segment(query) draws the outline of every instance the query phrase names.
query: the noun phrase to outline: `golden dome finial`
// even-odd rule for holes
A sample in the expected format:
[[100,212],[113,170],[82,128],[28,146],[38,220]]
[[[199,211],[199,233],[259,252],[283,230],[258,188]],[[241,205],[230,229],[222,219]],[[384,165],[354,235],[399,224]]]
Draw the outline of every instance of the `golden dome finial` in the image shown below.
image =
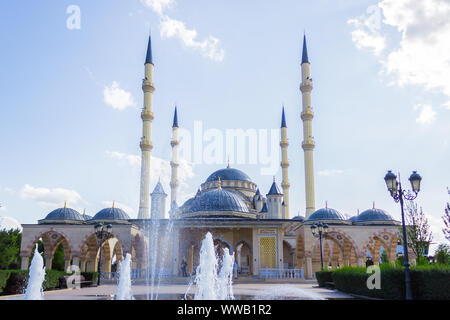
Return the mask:
[[227,168],[230,168],[230,159],[228,155],[228,163]]
[[115,208],[115,201],[113,201],[112,206],[112,208]]
[[65,201],[64,206],[64,208],[67,208],[67,201]]
[[219,175],[218,180],[218,184],[217,185],[218,189],[221,189],[221,178]]

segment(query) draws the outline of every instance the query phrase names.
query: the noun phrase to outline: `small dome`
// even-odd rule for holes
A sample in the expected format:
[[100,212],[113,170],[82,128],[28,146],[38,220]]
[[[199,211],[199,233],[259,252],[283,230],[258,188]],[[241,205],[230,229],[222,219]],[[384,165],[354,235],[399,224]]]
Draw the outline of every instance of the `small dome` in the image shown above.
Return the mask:
[[205,211],[232,211],[248,213],[249,210],[243,199],[237,194],[231,191],[226,190],[222,189],[214,189],[209,191],[204,192],[194,198],[188,199],[183,206],[184,210],[184,213],[189,213]]
[[97,213],[93,218],[92,220],[129,220],[130,218],[126,212],[121,209],[117,208],[105,208]]
[[345,220],[345,219],[337,210],[330,208],[321,208],[323,209],[319,209],[313,213],[308,217],[307,221],[324,220]]
[[378,221],[391,221],[395,220],[385,211],[380,209],[378,209],[372,208],[374,209],[369,209],[362,212],[360,215],[356,216],[354,222]]
[[304,217],[299,215],[300,216],[296,216],[291,219],[293,220],[303,221],[306,219]]
[[221,169],[216,171],[209,176],[206,181],[207,182],[218,181],[220,176],[221,181],[226,180],[235,180],[248,181],[252,182],[249,176],[243,172],[237,169],[231,168],[224,168],[226,169]]
[[51,212],[46,216],[44,220],[68,220],[79,221],[83,221],[85,220],[81,214],[75,210],[70,208],[64,207],[66,208],[60,208],[55,210]]
[[351,217],[347,220],[351,222],[356,222],[356,221],[358,217],[359,216],[354,216],[352,217]]

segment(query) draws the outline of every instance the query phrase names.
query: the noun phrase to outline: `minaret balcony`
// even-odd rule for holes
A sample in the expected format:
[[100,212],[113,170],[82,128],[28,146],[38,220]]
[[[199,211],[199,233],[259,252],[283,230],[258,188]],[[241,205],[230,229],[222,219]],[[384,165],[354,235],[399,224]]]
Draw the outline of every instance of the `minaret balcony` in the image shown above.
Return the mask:
[[179,166],[179,164],[172,161],[171,160],[170,164],[172,168],[178,168]]
[[150,111],[146,109],[144,109],[141,114],[141,116],[142,120],[147,121],[152,121],[154,118],[154,114]]
[[290,167],[289,166],[289,162],[287,161],[282,161],[281,163],[281,167],[284,168]]
[[304,120],[312,120],[314,116],[314,113],[311,108],[308,108],[302,112],[301,115],[301,119]]
[[153,83],[150,81],[146,79],[143,80],[142,88],[144,92],[149,92],[153,93],[155,89]]
[[309,80],[306,81],[301,83],[300,88],[300,89],[302,93],[306,92],[310,92],[312,89],[313,88],[312,84],[313,83]]
[[170,144],[172,148],[179,145],[179,141],[173,140],[170,142]]
[[282,182],[281,185],[283,189],[288,189],[290,187],[290,183],[286,181],[287,182]]
[[280,145],[282,148],[288,147],[289,143],[288,145],[288,141],[282,141],[281,140]]
[[302,144],[302,148],[305,150],[310,150],[314,149],[315,145],[315,144],[314,140],[310,139],[303,141]]
[[153,146],[151,142],[145,139],[142,139],[140,143],[140,147],[142,151],[151,151],[153,148]]

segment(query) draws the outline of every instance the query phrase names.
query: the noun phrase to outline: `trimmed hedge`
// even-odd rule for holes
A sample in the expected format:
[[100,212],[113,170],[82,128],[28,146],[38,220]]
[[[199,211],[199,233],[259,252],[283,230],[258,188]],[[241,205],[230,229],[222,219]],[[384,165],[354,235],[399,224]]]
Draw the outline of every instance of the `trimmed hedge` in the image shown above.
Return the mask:
[[81,275],[84,277],[85,281],[91,281],[92,283],[93,284],[97,284],[98,278],[98,272],[81,272]]
[[[27,285],[28,281],[28,270],[0,270],[0,295],[6,295],[19,294],[23,293]],[[59,279],[63,276],[68,274],[62,271],[52,270],[46,270],[46,274],[45,279],[43,284],[43,288],[45,291],[60,288]]]
[[329,282],[333,282],[332,275],[332,271],[323,270],[321,271],[316,272],[316,278],[320,287],[324,287],[327,285],[324,283]]
[[[337,290],[348,293],[383,299],[396,300],[405,298],[405,277],[403,268],[396,267],[391,265],[380,265],[380,289],[368,289],[367,284],[367,280],[370,275],[365,267],[344,267],[331,272],[331,276]],[[413,298],[422,300],[427,299],[437,299],[450,300],[450,267],[446,266],[420,266],[411,268],[411,287]],[[316,273],[316,278],[321,281],[327,276],[324,271]]]

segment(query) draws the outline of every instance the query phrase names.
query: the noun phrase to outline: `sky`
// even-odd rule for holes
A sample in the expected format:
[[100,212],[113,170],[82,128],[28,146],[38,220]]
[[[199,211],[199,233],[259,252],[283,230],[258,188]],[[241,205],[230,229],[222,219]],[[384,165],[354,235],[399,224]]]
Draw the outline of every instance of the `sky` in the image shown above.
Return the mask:
[[[306,33],[314,88],[312,92],[313,122],[316,209],[329,205],[349,217],[374,205],[389,212],[396,220],[400,220],[400,207],[388,194],[383,178],[387,170],[399,171],[404,187],[410,187],[407,179],[414,169],[424,178],[417,202],[428,217],[436,243],[444,242],[441,217],[449,200],[450,74],[450,2],[442,0],[361,0],[275,1],[163,0],[31,1],[18,0],[0,2],[0,66],[1,70],[0,85],[0,216],[13,218],[22,223],[34,223],[66,202],[68,206],[91,215],[115,203],[135,219],[138,214],[140,162],[139,140],[142,133],[141,111],[143,100],[141,85],[149,32],[152,37],[155,89],[153,104],[151,190],[159,179],[169,194],[172,122],[174,107],[178,106],[180,130],[194,142],[203,139],[201,152],[208,153],[208,142],[219,146],[211,159],[192,147],[181,162],[179,204],[193,194],[212,172],[226,166],[228,157],[232,166],[247,173],[265,195],[275,176],[281,184],[281,169],[266,170],[261,144],[272,162],[279,161],[279,134],[281,107],[285,106],[289,143],[291,217],[305,214],[304,168],[302,142],[300,71],[302,40]],[[238,162],[239,152],[231,153],[223,147],[227,131],[238,129],[267,134],[258,136],[258,155],[253,162],[250,155]],[[200,126],[205,136],[198,135]]]

